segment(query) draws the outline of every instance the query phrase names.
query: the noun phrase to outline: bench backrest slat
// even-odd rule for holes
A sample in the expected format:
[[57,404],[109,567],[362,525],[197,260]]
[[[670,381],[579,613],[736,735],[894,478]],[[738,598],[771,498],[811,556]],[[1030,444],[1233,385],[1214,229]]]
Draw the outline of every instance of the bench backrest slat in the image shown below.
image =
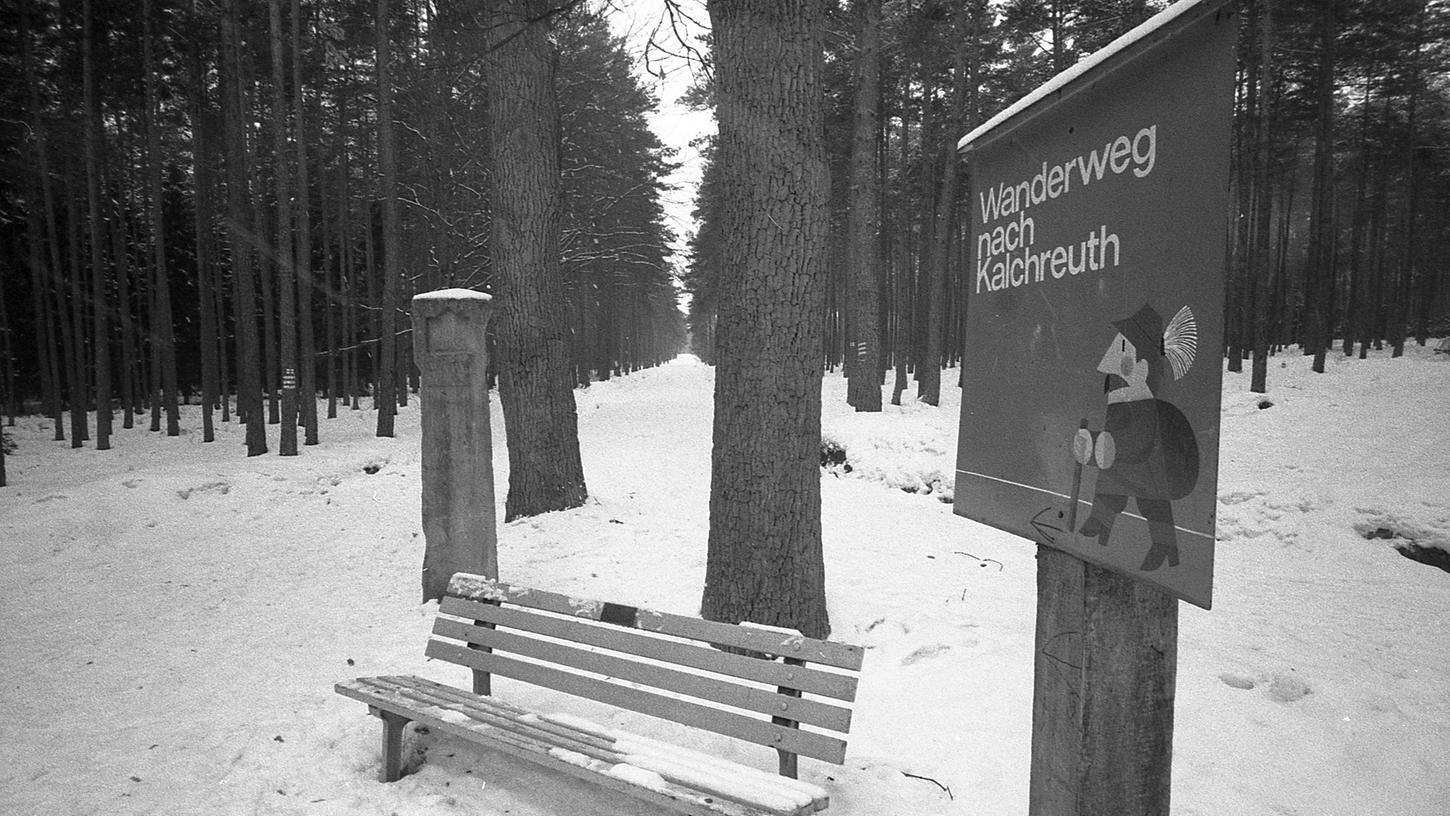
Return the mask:
[[438,640],[431,640],[426,651],[427,656],[445,660],[576,696],[702,728],[714,732],[837,764],[844,763],[845,741],[823,734],[780,726],[765,720],[572,672],[539,663],[527,662]]
[[858,682],[856,675],[787,665],[750,656],[699,648],[693,643],[683,646],[679,640],[615,626],[600,626],[591,619],[559,618],[510,607],[465,600],[449,596],[443,599],[440,612],[468,620],[482,621],[506,627],[635,655],[776,686],[785,687],[849,702],[854,700]]
[[863,652],[860,647],[805,637],[788,630],[726,624],[522,587],[459,573],[450,583],[425,654],[473,669],[476,691],[494,674],[662,718],[781,750],[783,770],[792,755],[803,755],[839,764],[844,761],[845,743]]
[[760,652],[855,671],[861,668],[864,650],[856,645],[822,640],[765,629],[757,629],[640,608],[574,597],[495,581],[458,573],[450,584],[448,593],[471,600],[504,602],[574,617],[582,617],[744,650]]
[[728,706],[775,716],[840,732],[850,731],[851,710],[822,702],[658,665],[577,648],[561,643],[506,631],[469,625],[440,617],[435,623],[434,634],[495,650],[510,653],[692,697],[711,700]]

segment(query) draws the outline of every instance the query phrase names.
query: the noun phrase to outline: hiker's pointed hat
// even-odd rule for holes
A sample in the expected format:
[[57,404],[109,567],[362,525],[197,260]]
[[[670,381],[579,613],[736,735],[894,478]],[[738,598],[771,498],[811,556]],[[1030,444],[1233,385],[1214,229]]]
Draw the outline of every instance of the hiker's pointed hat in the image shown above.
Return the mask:
[[1162,317],[1149,305],[1145,303],[1142,307],[1129,317],[1113,322],[1114,326],[1135,346],[1143,357],[1151,359],[1162,357],[1164,328]]

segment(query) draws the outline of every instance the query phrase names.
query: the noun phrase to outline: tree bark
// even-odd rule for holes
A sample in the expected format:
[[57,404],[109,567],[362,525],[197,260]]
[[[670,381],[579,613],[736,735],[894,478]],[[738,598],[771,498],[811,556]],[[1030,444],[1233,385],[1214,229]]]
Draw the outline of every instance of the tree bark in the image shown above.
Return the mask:
[[94,18],[91,0],[83,0],[83,102],[85,109],[85,154],[91,274],[91,292],[94,342],[96,427],[95,450],[109,450],[112,423],[109,322],[107,312],[111,299],[107,297],[105,251],[105,227],[102,221],[101,184],[99,160],[100,114],[95,92],[94,33]]
[[705,618],[734,622],[746,620],[796,629],[813,638],[829,635],[821,538],[820,455],[822,315],[828,230],[828,170],[824,148],[821,38],[825,9],[820,0],[712,0],[708,6],[714,35],[719,153],[723,185],[724,272],[717,333],[709,544],[702,612]]
[[213,289],[212,203],[211,174],[205,119],[207,112],[206,90],[201,39],[193,40],[190,50],[192,90],[191,104],[195,195],[196,270],[199,307],[199,326],[203,443],[215,441],[214,407],[218,394],[218,332]]
[[397,194],[397,167],[393,115],[388,0],[377,0],[377,30],[378,138],[382,181],[381,198],[383,221],[383,281],[379,306],[379,348],[377,356],[375,403],[378,411],[376,433],[380,437],[392,437],[394,433],[394,418],[396,402],[396,354],[395,315],[401,246]]
[[151,0],[143,0],[143,46],[145,65],[147,168],[150,192],[149,201],[154,253],[154,306],[152,342],[158,346],[161,390],[160,395],[166,418],[166,432],[169,437],[180,435],[176,359],[176,347],[166,250],[160,139],[157,119],[160,115],[157,86],[158,67],[156,62]]
[[300,0],[292,0],[291,42],[293,58],[294,138],[296,145],[297,212],[296,255],[294,270],[297,284],[300,356],[299,375],[300,420],[303,426],[305,446],[319,444],[316,392],[316,343],[312,307],[314,290],[312,268],[310,181],[306,149],[306,97],[302,80],[302,26]]
[[498,372],[510,467],[505,520],[579,506],[588,498],[577,435],[577,419],[560,264],[560,226],[559,127],[555,79],[556,57],[549,39],[550,15],[559,9],[552,0],[514,0],[490,5],[484,25],[490,36],[485,76],[488,84],[491,157],[492,253],[498,309],[496,328]]
[[[31,235],[32,279],[35,289],[37,316],[47,327],[42,343],[49,360],[48,370],[51,386],[48,410],[53,422],[54,441],[65,441],[65,429],[62,414],[62,361],[69,356],[63,349],[70,337],[65,327],[59,287],[60,271],[59,240],[55,222],[55,205],[48,160],[47,132],[41,105],[39,80],[36,74],[29,9],[21,15],[22,60],[30,108],[36,175],[35,190],[45,217],[43,222],[33,206],[27,210],[32,220]],[[42,244],[49,252],[48,264],[42,250]],[[55,318],[51,317],[53,304]]]
[[1258,94],[1258,107],[1255,127],[1254,162],[1255,214],[1249,268],[1254,296],[1253,310],[1254,344],[1250,391],[1265,394],[1270,337],[1270,304],[1274,278],[1270,247],[1272,197],[1269,184],[1272,141],[1271,129],[1274,92],[1272,11],[1271,0],[1259,0],[1251,24],[1257,26],[1250,30],[1257,34],[1254,63],[1259,78],[1254,92]]
[[90,437],[86,416],[90,398],[86,364],[85,299],[82,294],[81,241],[79,230],[80,219],[78,183],[72,166],[68,176],[66,200],[70,309],[68,332],[71,338],[69,353],[71,393],[69,398],[72,431],[71,448],[80,448]]
[[850,342],[848,346],[848,403],[859,412],[878,412],[882,409],[881,388],[881,332],[879,322],[881,299],[880,273],[881,261],[878,157],[880,149],[879,107],[880,103],[881,0],[856,0],[858,35],[856,62],[856,89],[852,145],[847,247],[849,286],[848,298]]
[[279,361],[281,377],[279,456],[296,456],[298,452],[298,420],[296,296],[291,204],[288,182],[292,171],[289,164],[288,129],[289,108],[286,104],[286,92],[281,13],[281,0],[269,0],[269,27],[271,52],[272,92],[271,120],[274,143],[274,184],[276,201],[275,222],[275,267],[277,271],[279,334]]
[[267,448],[261,390],[261,376],[258,366],[259,347],[256,322],[255,282],[253,268],[250,193],[244,128],[247,121],[243,106],[239,49],[241,45],[238,18],[237,0],[227,0],[222,26],[224,62],[222,80],[227,157],[229,210],[228,229],[233,273],[238,369],[237,376],[238,412],[247,424],[246,439],[248,457],[266,454]]
[[1334,131],[1334,46],[1336,37],[1335,0],[1325,0],[1322,13],[1317,72],[1317,114],[1314,134],[1313,187],[1311,193],[1309,236],[1310,246],[1309,280],[1305,282],[1309,307],[1306,352],[1314,354],[1312,370],[1318,373],[1325,372],[1326,351],[1332,343],[1332,296],[1335,280],[1335,249],[1337,230],[1333,219],[1334,184],[1333,147]]

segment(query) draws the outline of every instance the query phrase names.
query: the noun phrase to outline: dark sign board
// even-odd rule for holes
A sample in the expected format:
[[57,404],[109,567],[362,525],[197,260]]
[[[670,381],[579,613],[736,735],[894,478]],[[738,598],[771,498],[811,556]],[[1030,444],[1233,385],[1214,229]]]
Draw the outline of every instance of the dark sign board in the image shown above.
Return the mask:
[[1236,18],[1188,2],[1189,12],[1167,21],[1150,36],[1101,57],[982,133],[963,140],[969,162],[971,230],[962,412],[956,475],[955,512],[1143,580],[1204,608],[1211,606],[1219,429],[1224,275]]

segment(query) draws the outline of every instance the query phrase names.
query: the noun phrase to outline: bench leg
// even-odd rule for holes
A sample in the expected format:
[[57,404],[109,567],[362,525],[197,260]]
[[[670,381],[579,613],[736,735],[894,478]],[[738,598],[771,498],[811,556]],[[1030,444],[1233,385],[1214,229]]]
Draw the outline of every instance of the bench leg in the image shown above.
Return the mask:
[[396,781],[402,776],[402,741],[403,731],[409,720],[401,715],[385,711],[378,711],[377,714],[383,722],[382,765],[380,773],[380,781],[387,783]]
[[794,779],[798,779],[798,755],[782,750],[778,749],[779,761],[779,775]]

